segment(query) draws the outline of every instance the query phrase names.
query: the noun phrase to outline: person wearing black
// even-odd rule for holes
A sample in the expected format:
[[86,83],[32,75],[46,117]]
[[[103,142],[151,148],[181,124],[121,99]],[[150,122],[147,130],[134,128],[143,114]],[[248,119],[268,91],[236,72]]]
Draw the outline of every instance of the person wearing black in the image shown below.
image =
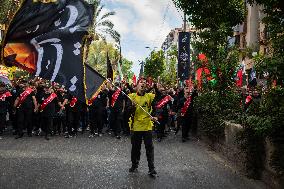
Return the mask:
[[[131,111],[126,108],[131,107],[132,102],[131,101],[129,98],[125,98],[125,106],[126,110],[124,111],[123,118],[123,128],[122,126],[123,134],[127,136],[131,133],[130,132],[129,123],[128,124],[129,120],[129,119],[131,115]],[[128,94],[126,95],[130,94],[131,91],[127,88],[126,90],[125,88],[125,94]]]
[[8,109],[9,101],[8,99],[11,95],[12,94],[8,91],[7,90],[4,83],[0,83],[0,139],[2,139],[2,136],[4,128],[6,124],[6,117]]
[[[34,133],[35,135],[39,135],[41,134],[40,129],[40,125],[41,121],[40,118],[40,114],[37,110],[37,112],[33,112],[32,120],[33,124]],[[36,87],[36,91],[35,96],[38,103],[42,97],[44,93],[44,83],[45,82],[42,81],[38,82],[38,83]]]
[[67,111],[68,115],[67,117],[68,121],[68,135],[65,136],[65,138],[68,138],[73,136],[77,136],[78,128],[79,126],[80,116],[81,102],[78,101],[76,97],[69,94],[68,100],[69,102]]
[[64,134],[66,131],[66,125],[67,127],[66,120],[66,110],[65,108],[68,101],[68,99],[67,95],[65,91],[66,90],[62,88],[58,88],[56,92],[58,101],[58,104],[56,104],[56,114],[54,118],[54,127],[59,136],[62,132]]
[[118,93],[119,87],[119,83],[116,83],[113,91],[110,91],[111,112],[110,117],[110,124],[116,138],[119,139],[121,138],[121,127],[123,123],[123,117],[125,106],[125,97],[123,93],[121,91],[116,99],[115,94]]
[[55,114],[55,110],[56,106],[58,103],[57,96],[53,91],[53,90],[49,84],[45,84],[47,85],[44,88],[44,92],[39,102],[40,106],[39,107],[41,124],[40,124],[42,129],[45,134],[45,139],[48,140],[49,140],[48,135],[49,134],[53,124],[53,118]]
[[157,117],[160,124],[157,124],[157,138],[160,143],[163,137],[164,139],[165,135],[165,127],[168,121],[168,105],[169,105],[171,101],[169,101],[161,107],[159,108],[157,108],[157,105],[167,96],[165,88],[162,86],[159,87],[159,90],[155,84],[155,86],[156,96],[154,104],[155,104],[154,108],[155,116]]
[[85,103],[81,103],[80,114],[80,120],[79,124],[81,127],[81,133],[83,134],[86,130],[89,123],[89,112],[88,105]]
[[16,115],[17,119],[18,135],[15,139],[22,138],[24,134],[23,132],[24,128],[27,128],[27,133],[30,138],[32,135],[32,118],[33,112],[37,112],[37,101],[33,89],[28,85],[29,84],[25,82],[22,84],[22,88],[19,92],[15,101],[14,106],[16,109],[17,107]]
[[104,119],[106,111],[105,111],[108,106],[109,106],[109,102],[108,95],[106,90],[105,85],[102,85],[102,89],[100,93],[95,97],[90,106],[90,138],[94,137],[94,135],[97,135],[102,136],[102,132],[104,123]]
[[[193,113],[193,103],[194,99],[197,95],[196,89],[191,92],[189,86],[185,86],[184,90],[183,95],[178,101],[177,110],[179,116],[178,121],[182,128],[182,142],[187,142],[185,141],[189,140],[189,133],[190,129],[192,129],[194,121],[193,123],[193,119],[192,117]],[[188,105],[188,106],[186,105],[187,103]]]

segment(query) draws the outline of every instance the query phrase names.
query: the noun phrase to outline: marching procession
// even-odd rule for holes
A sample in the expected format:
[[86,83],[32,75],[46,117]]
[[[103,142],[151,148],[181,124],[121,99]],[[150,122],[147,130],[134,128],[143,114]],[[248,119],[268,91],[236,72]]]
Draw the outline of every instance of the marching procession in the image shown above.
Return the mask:
[[[49,136],[63,136],[66,138],[76,137],[79,132],[83,133],[89,131],[89,137],[102,136],[103,132],[110,133],[119,140],[122,134],[128,136],[133,129],[133,119],[136,119],[136,114],[134,109],[137,96],[132,94],[138,94],[136,85],[123,82],[117,82],[113,85],[109,83],[103,84],[99,93],[92,99],[86,103],[69,94],[65,88],[56,83],[52,83],[38,78],[30,80],[20,78],[13,82],[13,87],[8,87],[3,83],[1,83],[0,105],[1,117],[1,139],[7,135],[9,135],[11,130],[16,139],[26,136],[30,137],[35,136],[44,136],[46,140],[49,140]],[[143,87],[144,91],[154,95],[150,104],[141,104],[137,109],[143,116],[137,119],[144,119],[151,116],[157,118],[157,123],[148,125],[150,131],[153,127],[159,142],[166,136],[168,131],[173,131],[178,132],[180,127],[182,128],[182,142],[188,141],[188,133],[191,126],[191,121],[187,119],[193,114],[192,107],[193,103],[190,103],[196,95],[196,90],[190,91],[189,87],[181,88],[167,88],[159,83],[152,84],[151,87],[147,82]],[[143,115],[143,110],[148,112],[152,115]],[[146,79],[141,78],[137,83],[141,81]]]

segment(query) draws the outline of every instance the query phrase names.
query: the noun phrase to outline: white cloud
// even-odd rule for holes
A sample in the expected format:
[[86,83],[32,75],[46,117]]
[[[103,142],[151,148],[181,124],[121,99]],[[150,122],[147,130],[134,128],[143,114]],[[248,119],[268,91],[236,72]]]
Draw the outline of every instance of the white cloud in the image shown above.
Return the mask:
[[136,75],[137,76],[140,70],[140,68],[139,61],[137,60],[141,60],[143,59],[143,55],[141,55],[133,51],[128,51],[125,55],[125,56],[128,60],[133,61],[133,65],[132,70]]
[[[170,5],[171,1],[159,0],[152,1],[150,0],[108,0],[114,3],[119,3],[128,9],[124,8],[115,10],[117,14],[113,19],[117,29],[119,31],[123,34],[130,32],[134,34],[138,38],[142,39],[151,45],[160,46],[164,39],[171,29],[168,23],[166,23],[164,19],[171,7]],[[131,13],[129,9],[133,11]]]
[[149,49],[145,49],[145,46],[150,46],[153,50],[154,46],[160,48],[170,30],[177,27],[181,24],[181,15],[176,9],[171,0],[103,0],[103,2],[109,10],[114,10],[117,14],[111,18],[115,26],[115,29],[121,34],[121,38],[123,49],[123,55],[128,59],[134,62],[133,69],[136,75],[139,74],[140,66],[139,61],[144,60],[149,54]]

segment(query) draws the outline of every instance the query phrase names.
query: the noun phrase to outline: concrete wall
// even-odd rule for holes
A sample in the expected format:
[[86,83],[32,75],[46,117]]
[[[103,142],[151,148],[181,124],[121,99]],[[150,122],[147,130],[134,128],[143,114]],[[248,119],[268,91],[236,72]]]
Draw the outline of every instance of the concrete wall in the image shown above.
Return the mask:
[[[227,157],[229,161],[231,161],[239,170],[244,171],[245,169],[244,165],[246,160],[245,155],[236,143],[236,139],[237,133],[241,131],[243,129],[241,125],[240,124],[236,124],[229,122],[225,122],[225,138],[223,142],[223,146],[221,152],[222,150],[223,155]],[[269,164],[274,147],[272,143],[271,143],[269,139],[265,139],[265,152],[264,156],[265,158],[264,165],[264,169],[262,173],[262,181],[264,182],[273,188],[278,189],[283,189],[284,187],[283,178],[280,178],[275,171]]]

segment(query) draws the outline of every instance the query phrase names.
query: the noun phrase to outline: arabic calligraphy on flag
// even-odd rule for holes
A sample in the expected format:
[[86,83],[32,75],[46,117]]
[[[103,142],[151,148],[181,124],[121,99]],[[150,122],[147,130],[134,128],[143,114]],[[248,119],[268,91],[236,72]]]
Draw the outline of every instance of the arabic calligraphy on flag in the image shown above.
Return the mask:
[[84,66],[82,57],[84,44],[83,37],[88,34],[88,29],[93,21],[93,7],[82,0],[57,0],[56,3],[44,3],[40,1],[26,0],[12,20],[5,37],[4,46],[4,56],[5,64],[9,66],[15,65],[32,73],[36,76],[59,83],[65,86],[73,96],[77,96],[81,100],[85,101],[84,86]]

